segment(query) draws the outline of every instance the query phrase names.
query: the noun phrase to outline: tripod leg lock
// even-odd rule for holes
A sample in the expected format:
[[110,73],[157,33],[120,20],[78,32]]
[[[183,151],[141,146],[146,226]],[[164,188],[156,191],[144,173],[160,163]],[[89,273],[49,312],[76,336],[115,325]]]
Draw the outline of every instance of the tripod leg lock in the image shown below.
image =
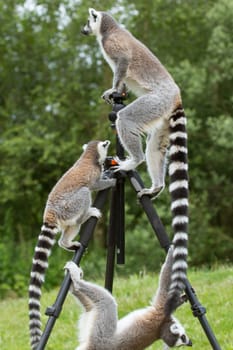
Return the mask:
[[199,304],[194,304],[191,309],[192,309],[193,314],[195,317],[199,317],[203,316],[206,312],[206,308],[203,306]]
[[62,309],[61,307],[57,307],[55,305],[47,307],[46,312],[45,310],[45,315],[51,317],[51,316],[57,318],[58,318]]

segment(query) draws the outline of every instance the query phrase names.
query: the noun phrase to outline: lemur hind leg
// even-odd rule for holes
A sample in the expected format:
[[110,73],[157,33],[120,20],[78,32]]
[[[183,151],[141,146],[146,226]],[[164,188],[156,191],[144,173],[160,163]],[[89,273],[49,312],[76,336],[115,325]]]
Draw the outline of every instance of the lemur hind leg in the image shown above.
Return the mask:
[[[152,198],[156,197],[161,193],[165,186],[166,163],[167,149],[169,142],[169,132],[167,122],[163,119],[163,125],[155,126],[152,132],[148,134],[146,146],[146,161],[149,175],[150,175],[152,182],[151,188],[146,188],[139,192],[138,195],[140,197],[143,195],[148,195]],[[161,122],[159,120],[158,124]]]
[[117,119],[116,124],[117,129],[119,138],[122,145],[129,155],[129,158],[123,161],[119,160],[118,161],[119,166],[115,170],[121,170],[128,171],[136,168],[139,164],[143,162],[145,157],[143,152],[140,134],[141,132],[137,125],[133,121],[129,120],[125,115],[119,114]]
[[119,111],[117,115],[116,127],[120,141],[125,150],[127,151],[130,157],[124,161],[120,161],[117,170],[123,170],[127,171],[136,168],[145,159],[143,151],[142,146],[141,136],[145,133],[151,133],[153,129],[155,123],[161,119],[166,116],[168,107],[167,107],[166,103],[162,103],[160,97],[159,99],[159,94],[149,93],[139,97],[134,101],[124,108]]
[[75,225],[70,225],[65,228],[62,233],[62,235],[59,241],[59,246],[69,251],[73,251],[77,250],[80,246],[80,244],[78,241],[74,241],[72,240],[76,237],[80,230],[81,225],[85,222],[91,217],[101,218],[101,213],[99,209],[91,206],[83,216],[78,217]]
[[80,225],[74,225],[72,226],[67,226],[62,233],[60,240],[58,242],[59,246],[66,250],[70,251],[74,251],[78,249],[80,247],[80,243],[77,241],[73,241],[73,240],[76,236],[78,233],[80,229]]
[[91,206],[91,195],[90,190],[86,187],[82,187],[78,192],[70,196],[69,201],[66,205],[69,206],[69,215],[62,220],[61,221],[62,233],[61,237],[59,241],[59,245],[63,248],[70,251],[75,251],[80,247],[80,243],[77,241],[73,241],[76,236],[79,232],[81,225],[85,222],[91,217],[95,217],[100,218],[101,214],[100,210],[96,208]]

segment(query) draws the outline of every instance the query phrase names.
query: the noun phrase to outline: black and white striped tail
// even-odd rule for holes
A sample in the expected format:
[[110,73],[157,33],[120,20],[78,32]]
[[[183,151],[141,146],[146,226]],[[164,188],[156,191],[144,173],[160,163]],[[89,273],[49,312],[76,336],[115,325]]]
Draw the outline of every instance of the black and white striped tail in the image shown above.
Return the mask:
[[41,318],[40,307],[41,287],[44,281],[45,272],[48,267],[48,259],[52,248],[55,242],[55,236],[58,231],[56,227],[50,227],[45,224],[42,227],[35,250],[30,278],[29,291],[29,323],[31,346],[32,349],[36,349],[37,346],[42,334],[41,329]]
[[174,233],[173,244],[174,248],[173,257],[173,263],[171,277],[171,283],[168,295],[168,300],[166,306],[166,313],[171,314],[179,304],[180,296],[185,287],[186,274],[187,268],[187,257],[188,251],[187,247],[188,235],[188,172],[187,143],[186,118],[182,106],[179,106],[173,113],[170,118],[170,156],[169,169],[170,183],[169,190],[171,197],[172,225]]

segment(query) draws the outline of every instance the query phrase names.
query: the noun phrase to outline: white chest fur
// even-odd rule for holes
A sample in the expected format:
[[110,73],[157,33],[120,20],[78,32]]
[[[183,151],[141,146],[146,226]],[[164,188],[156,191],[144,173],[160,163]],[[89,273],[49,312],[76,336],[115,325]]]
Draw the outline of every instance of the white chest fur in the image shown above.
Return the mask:
[[115,71],[115,67],[116,67],[115,63],[106,52],[103,46],[102,41],[102,37],[103,36],[99,35],[97,36],[97,40],[99,44],[102,54],[103,54],[104,58],[107,62],[111,68],[114,73]]

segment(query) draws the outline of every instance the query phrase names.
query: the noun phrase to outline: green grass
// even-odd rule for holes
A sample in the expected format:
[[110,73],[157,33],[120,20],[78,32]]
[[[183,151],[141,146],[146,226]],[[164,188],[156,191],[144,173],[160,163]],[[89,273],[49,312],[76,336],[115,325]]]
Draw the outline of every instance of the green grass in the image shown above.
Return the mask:
[[[217,269],[211,270],[199,270],[189,272],[189,279],[196,292],[201,304],[207,308],[207,318],[222,349],[223,350],[233,350],[233,267],[218,267]],[[24,350],[29,349],[27,305],[27,298],[23,299],[7,299],[0,302],[0,350]],[[141,276],[131,276],[127,279],[117,278],[114,279],[114,294],[117,299],[119,307],[119,315],[122,316],[135,309],[148,305],[157,285],[157,275],[147,275]],[[80,309],[71,295],[69,295],[66,300],[63,309],[50,337],[46,350],[73,350],[77,346],[76,333],[76,327],[78,316]],[[197,318],[193,317],[188,302],[176,312],[176,315],[185,327],[188,335],[193,340],[193,349],[206,350],[212,348],[209,343]],[[57,290],[54,290],[49,293],[42,294],[42,311],[49,305],[52,305],[57,295]],[[148,349],[152,350],[163,349],[163,345],[160,340]],[[48,317],[43,317],[43,323],[44,325]]]

